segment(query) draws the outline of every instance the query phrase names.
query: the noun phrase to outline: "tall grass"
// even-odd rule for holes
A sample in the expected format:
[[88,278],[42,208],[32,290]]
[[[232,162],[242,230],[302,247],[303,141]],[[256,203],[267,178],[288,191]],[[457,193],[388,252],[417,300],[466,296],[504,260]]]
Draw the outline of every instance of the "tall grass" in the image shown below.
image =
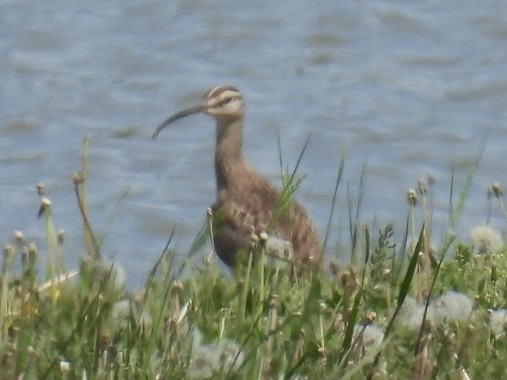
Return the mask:
[[[83,260],[79,269],[70,271],[66,268],[64,239],[54,226],[49,195],[40,190],[41,215],[46,236],[46,247],[37,247],[18,232],[4,248],[0,287],[0,353],[3,379],[75,378],[86,379],[184,379],[188,378],[237,379],[428,379],[505,378],[507,312],[503,310],[507,294],[507,250],[502,246],[485,245],[477,255],[477,247],[456,239],[451,228],[436,250],[432,248],[432,188],[436,183],[409,193],[407,217],[401,243],[394,241],[395,228],[392,224],[375,231],[359,221],[360,203],[350,208],[351,253],[356,259],[343,269],[333,264],[320,271],[295,275],[288,266],[271,265],[267,255],[264,237],[256,241],[245,265],[236,267],[231,276],[225,276],[214,256],[209,256],[202,248],[211,230],[206,223],[192,244],[186,260],[176,260],[177,253],[171,247],[172,235],[148,274],[144,288],[134,292],[125,288],[120,267],[104,258],[86,204],[87,156],[85,152],[81,169],[74,177],[76,199],[84,227]],[[473,167],[456,202],[450,195],[453,212],[451,226],[457,226],[473,173]],[[296,188],[298,180],[293,171],[284,182],[288,198]],[[503,208],[501,187],[497,186],[495,196],[501,213]],[[343,157],[337,175],[335,195],[342,177],[344,162]],[[41,270],[39,257],[48,256],[46,271]],[[423,207],[422,220],[416,218],[415,207]]]

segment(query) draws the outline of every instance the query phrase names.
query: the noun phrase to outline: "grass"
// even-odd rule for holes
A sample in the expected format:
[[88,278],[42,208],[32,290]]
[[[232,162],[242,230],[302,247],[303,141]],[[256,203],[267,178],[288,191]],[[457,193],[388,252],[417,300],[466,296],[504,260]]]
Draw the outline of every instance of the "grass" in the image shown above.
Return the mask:
[[[451,227],[438,247],[432,247],[432,179],[419,183],[418,189],[409,191],[406,226],[402,243],[394,241],[394,227],[390,225],[373,231],[359,222],[359,204],[349,208],[353,261],[344,269],[331,260],[322,271],[295,276],[291,266],[265,265],[265,246],[261,240],[252,248],[261,259],[236,268],[232,276],[225,276],[213,255],[197,258],[208,235],[206,226],[198,235],[183,265],[177,267],[171,239],[150,272],[143,289],[133,293],[126,288],[121,268],[103,257],[100,251],[101,240],[89,223],[86,201],[87,141],[82,170],[74,176],[76,197],[83,222],[85,256],[78,271],[66,269],[63,240],[54,227],[51,210],[53,206],[40,186],[41,211],[47,239],[46,247],[37,247],[18,232],[4,248],[0,288],[0,354],[3,379],[184,379],[188,378],[239,379],[431,379],[506,378],[507,332],[507,249],[489,226],[480,230],[474,246],[459,240],[452,232],[459,221],[474,168],[457,198],[452,184],[449,198]],[[490,194],[490,214],[496,207],[505,215],[501,187],[495,183]],[[297,180],[292,172],[286,184],[289,195],[293,192],[292,181]],[[39,261],[41,254],[48,257],[46,271],[42,270]],[[336,194],[343,170],[343,159],[336,181]],[[417,220],[415,210],[422,207],[422,220]]]

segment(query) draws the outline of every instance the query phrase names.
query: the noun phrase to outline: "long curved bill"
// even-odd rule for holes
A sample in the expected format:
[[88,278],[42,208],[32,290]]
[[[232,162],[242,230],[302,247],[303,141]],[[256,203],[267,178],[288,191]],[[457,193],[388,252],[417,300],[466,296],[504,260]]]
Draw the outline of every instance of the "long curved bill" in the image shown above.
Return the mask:
[[154,132],[152,136],[154,140],[162,130],[170,124],[178,120],[187,116],[205,111],[205,107],[202,105],[198,105],[181,111],[173,115],[159,125]]

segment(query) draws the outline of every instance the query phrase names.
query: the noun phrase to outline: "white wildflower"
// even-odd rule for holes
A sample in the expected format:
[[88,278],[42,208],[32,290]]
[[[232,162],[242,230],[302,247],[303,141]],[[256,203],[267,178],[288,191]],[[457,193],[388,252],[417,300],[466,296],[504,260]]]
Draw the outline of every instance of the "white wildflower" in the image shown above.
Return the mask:
[[489,322],[492,330],[496,337],[501,337],[506,335],[507,329],[507,309],[499,309],[490,313],[489,318]]
[[70,362],[65,360],[61,360],[59,364],[60,365],[60,369],[61,373],[66,373],[70,371],[70,366],[71,366]]
[[465,321],[469,319],[473,311],[474,301],[466,295],[455,291],[447,291],[431,303],[432,318],[434,322],[440,322],[445,320],[450,321]]
[[375,352],[379,348],[382,343],[384,336],[384,331],[380,328],[376,326],[372,325],[363,326],[361,325],[356,325],[354,329],[354,337],[358,337],[358,334],[362,334],[360,341],[366,352],[366,353]]
[[412,331],[416,331],[420,329],[424,312],[424,305],[419,305],[412,297],[407,297],[401,309],[400,320],[402,325],[406,328]]
[[268,255],[268,263],[274,268],[279,268],[281,269],[287,266],[287,260],[292,260],[294,257],[294,253],[293,248],[291,242],[274,236],[270,236],[266,239],[266,251]]
[[202,343],[202,334],[198,329],[194,329],[194,338],[192,348],[192,356],[189,371],[190,378],[210,378],[215,374],[224,370],[229,370],[231,366],[238,368],[242,363],[244,359],[243,353],[240,351],[240,347],[235,341],[228,339],[220,339],[217,343],[205,344]]
[[478,226],[473,228],[470,233],[474,246],[479,254],[484,254],[494,252],[502,248],[504,243],[501,235],[498,231],[493,228],[489,226]]
[[[471,316],[473,311],[474,301],[466,295],[455,291],[447,291],[430,303],[426,315],[426,320],[434,324],[446,321],[455,321],[462,322],[468,320]],[[424,313],[425,304],[419,304],[411,298],[407,297],[401,311],[400,319],[403,326],[413,331],[420,329]]]

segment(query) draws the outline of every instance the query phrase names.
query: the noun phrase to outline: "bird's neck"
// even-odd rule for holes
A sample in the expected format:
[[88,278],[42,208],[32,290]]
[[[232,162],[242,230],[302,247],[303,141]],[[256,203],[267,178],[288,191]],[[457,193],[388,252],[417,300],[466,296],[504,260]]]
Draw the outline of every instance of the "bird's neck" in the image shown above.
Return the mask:
[[240,174],[246,166],[243,156],[242,147],[242,140],[243,118],[239,118],[217,120],[217,135],[215,157],[215,168],[217,184],[217,189],[219,192],[224,189],[231,189],[240,179]]

